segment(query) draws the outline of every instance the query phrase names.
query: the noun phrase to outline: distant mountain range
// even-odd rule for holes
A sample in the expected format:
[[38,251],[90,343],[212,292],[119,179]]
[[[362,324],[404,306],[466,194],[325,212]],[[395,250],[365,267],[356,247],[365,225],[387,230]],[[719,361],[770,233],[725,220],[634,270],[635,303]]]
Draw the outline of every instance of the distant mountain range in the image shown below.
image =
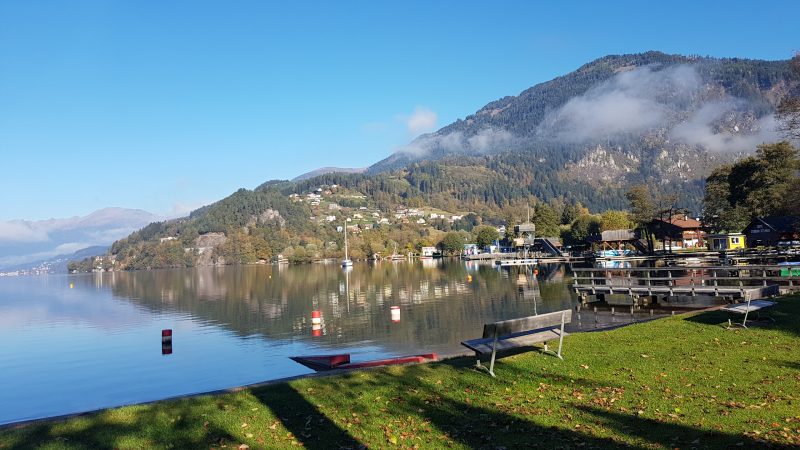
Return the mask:
[[106,246],[140,228],[154,221],[163,219],[149,212],[137,209],[113,208],[104,208],[82,217],[78,217],[32,221],[22,220],[0,221],[0,270],[30,267],[39,263],[95,246]]
[[2,268],[2,272],[11,272],[18,271],[24,274],[57,273],[68,273],[67,265],[71,261],[79,261],[83,259],[106,254],[109,250],[109,246],[93,246],[82,249],[70,254],[56,255],[45,259],[7,266]]

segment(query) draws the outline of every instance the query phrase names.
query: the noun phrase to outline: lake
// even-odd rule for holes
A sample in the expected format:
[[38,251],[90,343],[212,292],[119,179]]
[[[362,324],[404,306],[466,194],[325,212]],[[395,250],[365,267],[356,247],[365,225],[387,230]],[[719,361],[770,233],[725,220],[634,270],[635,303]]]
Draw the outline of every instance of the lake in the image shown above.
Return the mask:
[[[569,270],[561,265],[540,266],[535,276],[532,268],[499,268],[454,260],[430,261],[362,263],[347,272],[336,265],[252,266],[0,278],[0,424],[186,395],[305,374],[313,372],[287,358],[296,355],[351,353],[353,361],[428,352],[447,355],[465,352],[460,341],[481,336],[483,323],[573,307],[578,300],[569,287]],[[173,331],[172,354],[162,354],[162,332],[165,328]],[[310,319],[313,310],[321,311],[322,325],[315,330]],[[400,322],[392,322],[391,306],[400,306]]]

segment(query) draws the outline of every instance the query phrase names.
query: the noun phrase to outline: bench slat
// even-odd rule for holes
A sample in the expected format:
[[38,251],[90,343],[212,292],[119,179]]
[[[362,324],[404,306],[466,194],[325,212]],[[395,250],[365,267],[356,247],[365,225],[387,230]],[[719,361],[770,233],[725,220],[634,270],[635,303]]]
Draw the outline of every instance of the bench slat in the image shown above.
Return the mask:
[[[540,329],[526,332],[516,333],[497,341],[496,347],[497,351],[507,350],[529,346],[533,344],[556,340],[560,338],[560,321],[559,327],[544,330]],[[494,337],[490,338],[483,338],[470,340],[462,342],[463,345],[480,354],[491,354]],[[565,331],[564,336],[569,335]]]
[[571,309],[533,316],[496,322],[484,325],[483,338],[493,338],[496,334],[499,338],[516,333],[534,330],[544,329],[549,327],[560,326],[562,322],[562,313],[564,316],[564,323],[570,323],[572,319],[572,312]]
[[776,304],[775,302],[764,300],[753,300],[749,303],[740,303],[736,304],[728,305],[722,308],[724,310],[735,313],[744,314],[749,311],[749,312],[756,311],[766,308],[770,307]]

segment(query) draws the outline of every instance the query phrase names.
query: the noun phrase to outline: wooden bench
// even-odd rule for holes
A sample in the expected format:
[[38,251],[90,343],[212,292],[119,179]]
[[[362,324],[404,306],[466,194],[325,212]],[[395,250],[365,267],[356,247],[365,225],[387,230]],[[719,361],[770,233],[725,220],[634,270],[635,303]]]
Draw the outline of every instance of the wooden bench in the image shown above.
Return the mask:
[[545,314],[485,324],[482,338],[463,341],[462,344],[475,352],[477,359],[477,368],[485,368],[481,363],[481,356],[491,354],[491,360],[488,371],[491,376],[495,376],[493,370],[497,352],[528,347],[533,344],[544,343],[544,351],[549,353],[547,342],[555,340],[559,341],[558,351],[553,353],[562,360],[561,352],[563,343],[563,337],[568,334],[564,330],[564,325],[572,321],[572,310],[568,309]]
[[737,323],[733,323],[729,318],[727,328],[729,329],[737,327],[747,328],[747,320],[750,312],[754,312],[758,315],[759,311],[774,306],[776,303],[772,301],[764,300],[752,300],[748,299],[746,303],[738,303],[725,306],[722,309],[729,312],[740,314],[744,314],[744,318],[741,324]]

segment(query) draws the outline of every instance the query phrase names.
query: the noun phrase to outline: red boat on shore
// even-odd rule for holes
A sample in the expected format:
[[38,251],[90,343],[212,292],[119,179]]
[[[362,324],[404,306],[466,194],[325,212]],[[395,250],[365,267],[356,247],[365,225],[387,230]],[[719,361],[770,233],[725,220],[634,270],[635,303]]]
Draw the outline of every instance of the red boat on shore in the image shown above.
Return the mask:
[[430,362],[438,360],[437,353],[430,353],[424,354],[383,359],[351,363],[350,358],[350,354],[324,355],[304,356],[289,357],[293,360],[315,371],[323,371],[343,369],[354,369],[383,366]]

